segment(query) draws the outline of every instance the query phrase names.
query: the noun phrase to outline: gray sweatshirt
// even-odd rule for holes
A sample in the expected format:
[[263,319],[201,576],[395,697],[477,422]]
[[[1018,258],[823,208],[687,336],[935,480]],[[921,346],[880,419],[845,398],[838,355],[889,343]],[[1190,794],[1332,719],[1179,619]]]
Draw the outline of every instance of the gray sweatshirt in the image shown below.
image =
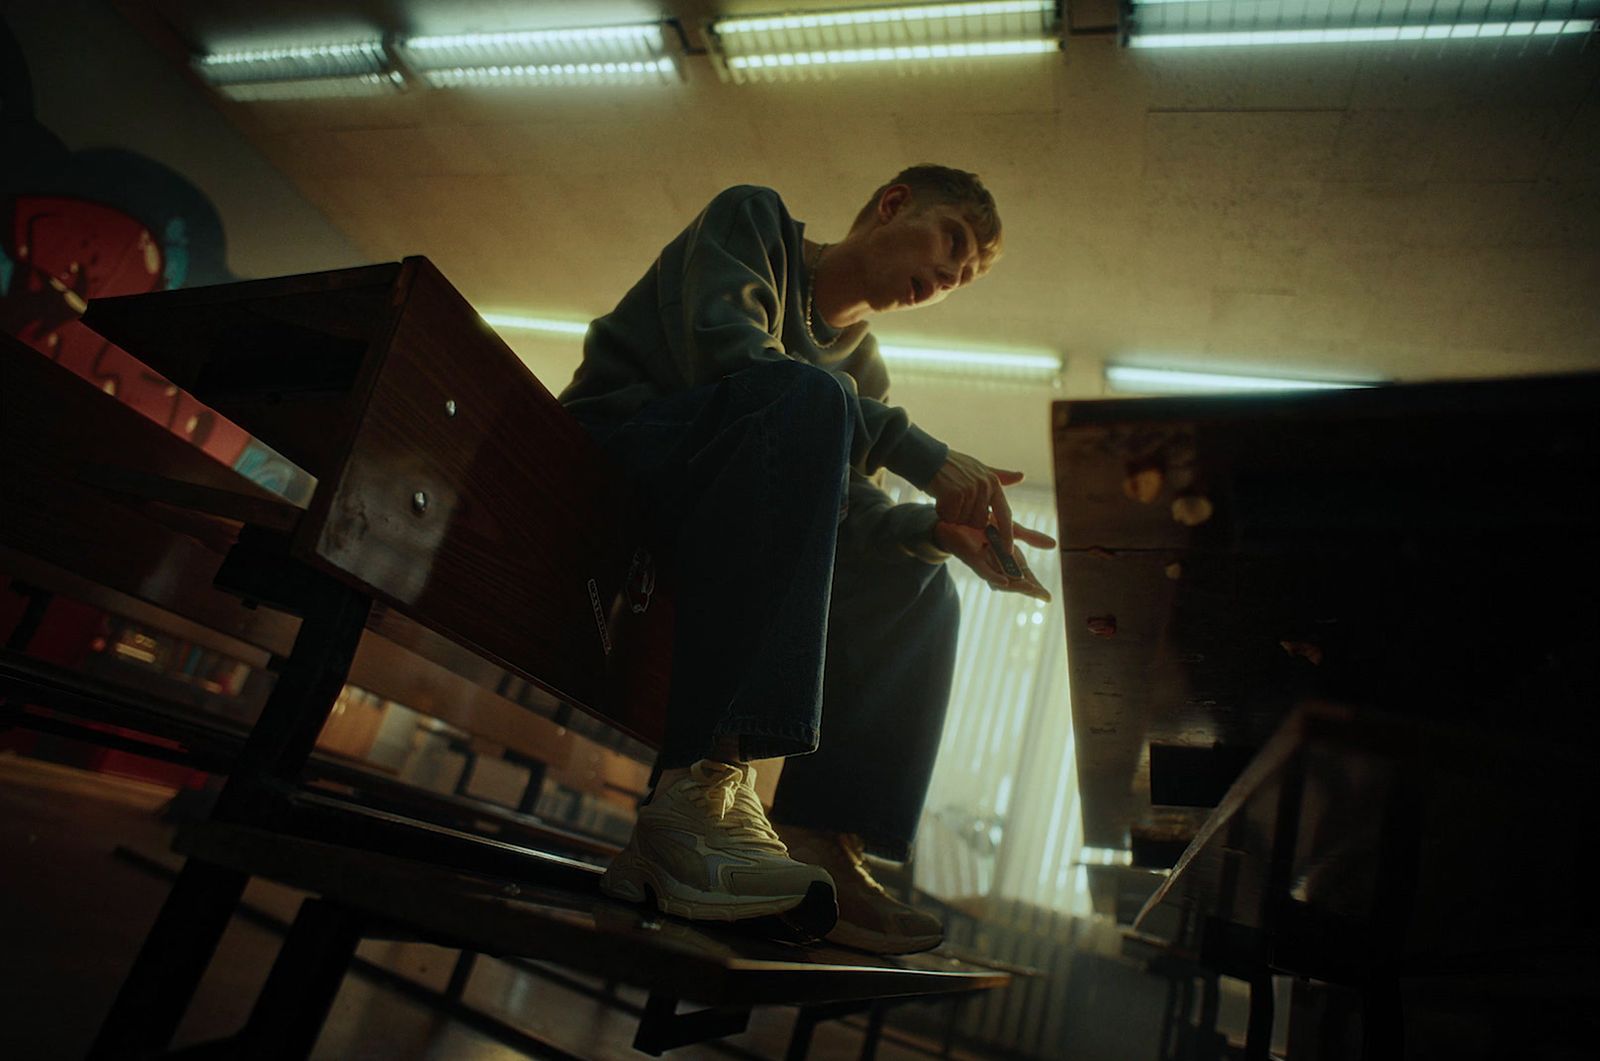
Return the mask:
[[[804,260],[803,224],[792,219],[776,191],[748,184],[722,191],[680,235],[666,246],[655,263],[609,314],[592,321],[585,338],[583,361],[559,400],[582,417],[606,420],[625,419],[651,400],[718,380],[756,364],[787,358],[811,363],[842,378],[855,422],[851,462],[857,474],[870,475],[883,466],[923,488],[944,464],[949,448],[911,423],[905,411],[861,392],[885,394],[888,374],[865,322],[843,329],[825,351],[810,340],[804,322],[808,275]],[[827,344],[820,317],[812,325]]]

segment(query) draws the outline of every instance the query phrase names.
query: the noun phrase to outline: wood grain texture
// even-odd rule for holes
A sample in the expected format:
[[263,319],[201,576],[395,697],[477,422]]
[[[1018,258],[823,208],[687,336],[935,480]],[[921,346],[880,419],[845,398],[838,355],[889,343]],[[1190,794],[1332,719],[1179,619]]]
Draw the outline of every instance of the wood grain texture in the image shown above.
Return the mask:
[[314,547],[317,558],[419,621],[645,740],[659,741],[659,712],[637,701],[609,701],[606,675],[626,630],[610,628],[629,560],[629,518],[619,480],[585,433],[454,289],[424,259],[407,259],[402,280],[404,307],[361,419],[348,460],[328,493],[328,514]]
[[662,593],[642,616],[629,608],[622,588],[633,554],[627,508],[618,479],[578,425],[425,258],[396,264],[94,302],[85,321],[318,477],[318,487],[295,536],[295,554],[368,591],[381,603],[559,698],[613,723],[638,740],[659,743],[670,665],[671,607]]

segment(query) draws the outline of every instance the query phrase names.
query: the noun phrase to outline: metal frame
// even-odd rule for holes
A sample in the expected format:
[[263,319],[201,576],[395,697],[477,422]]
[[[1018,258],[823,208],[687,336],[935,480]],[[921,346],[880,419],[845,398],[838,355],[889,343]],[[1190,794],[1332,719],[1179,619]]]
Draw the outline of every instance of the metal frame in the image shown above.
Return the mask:
[[[213,814],[220,821],[267,824],[273,821],[278,784],[299,775],[345,681],[372,604],[359,592],[290,561],[276,542],[255,543],[244,533],[218,574],[218,584],[300,615],[303,621],[289,658],[283,660],[276,683],[223,788]],[[181,871],[89,1051],[89,1058],[114,1058],[162,1050],[169,1045],[243,893],[249,874],[189,859]]]

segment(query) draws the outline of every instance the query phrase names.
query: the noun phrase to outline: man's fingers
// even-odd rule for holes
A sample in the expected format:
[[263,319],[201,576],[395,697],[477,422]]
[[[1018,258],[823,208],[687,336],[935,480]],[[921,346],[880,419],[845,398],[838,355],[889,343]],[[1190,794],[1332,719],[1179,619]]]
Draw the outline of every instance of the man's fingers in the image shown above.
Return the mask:
[[1007,486],[1016,484],[1022,482],[1025,476],[1023,472],[997,469],[990,469],[999,480],[1001,484]]
[[1035,548],[1054,549],[1057,544],[1055,539],[1046,534],[1015,523],[1013,527],[1015,539]]
[[1013,523],[1012,514],[1003,489],[996,486],[990,499],[992,509],[1003,546],[1007,551],[1011,553],[1013,542]]
[[987,524],[989,507],[988,484],[982,483],[967,495],[962,513],[962,521],[970,526],[981,528]]

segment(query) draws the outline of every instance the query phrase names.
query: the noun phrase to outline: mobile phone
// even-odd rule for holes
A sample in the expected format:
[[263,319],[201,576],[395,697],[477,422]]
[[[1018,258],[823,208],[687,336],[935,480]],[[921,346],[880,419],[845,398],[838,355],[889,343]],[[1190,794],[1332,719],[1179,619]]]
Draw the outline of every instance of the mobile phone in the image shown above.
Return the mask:
[[985,533],[990,546],[1006,574],[1011,578],[1022,578],[1022,572],[1014,557],[1005,549],[997,527],[990,523],[985,529]]

